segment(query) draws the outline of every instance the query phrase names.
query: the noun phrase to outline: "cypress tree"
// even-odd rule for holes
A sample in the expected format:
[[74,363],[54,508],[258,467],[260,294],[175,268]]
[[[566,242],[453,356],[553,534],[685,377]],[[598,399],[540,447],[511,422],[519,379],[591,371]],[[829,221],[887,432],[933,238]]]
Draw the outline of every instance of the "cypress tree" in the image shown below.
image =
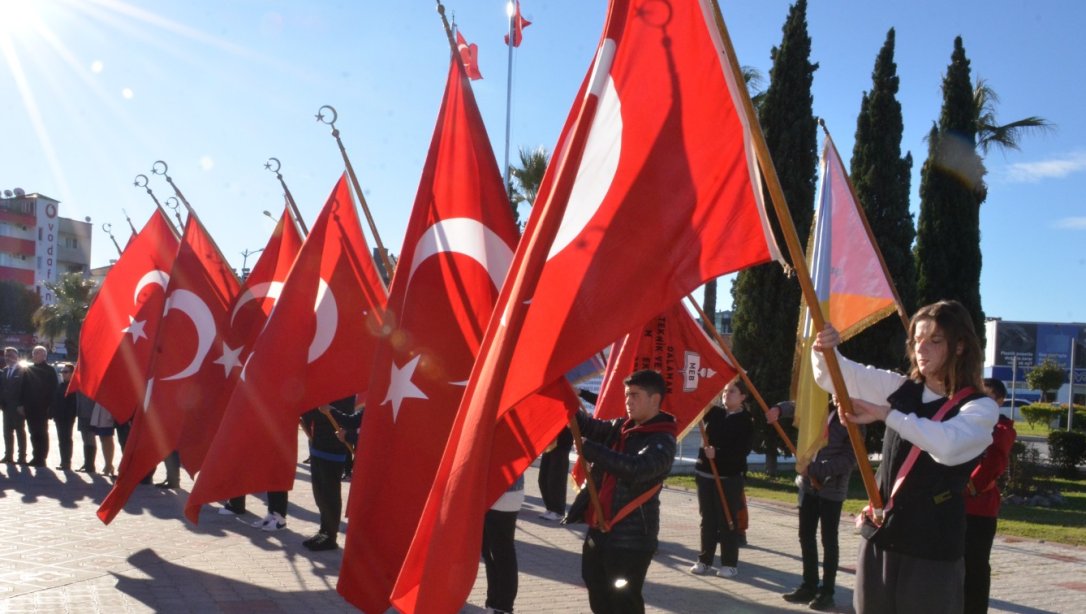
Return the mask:
[[917,305],[923,305],[944,299],[957,299],[970,312],[977,334],[984,340],[984,319],[979,290],[982,261],[980,248],[979,207],[986,194],[983,179],[985,171],[981,158],[976,151],[977,117],[969,63],[960,36],[955,39],[952,57],[942,84],[944,100],[939,121],[930,131],[928,157],[921,170],[920,206],[915,253],[917,276]]
[[[876,59],[872,75],[872,90],[864,93],[858,118],[850,174],[855,190],[903,305],[909,314],[914,310],[916,275],[911,247],[915,236],[912,215],[909,210],[910,175],[912,164],[911,154],[901,155],[903,124],[901,106],[896,97],[900,85],[894,60],[895,30],[891,28]],[[904,365],[905,331],[897,314],[892,314],[849,341],[841,348],[844,354],[862,363],[889,369],[901,369]]]
[[[811,39],[808,34],[806,18],[806,0],[799,0],[791,7],[782,31],[782,43],[771,51],[772,65],[769,85],[759,111],[759,119],[772,157],[777,163],[777,171],[801,244],[806,244],[813,215],[817,157],[817,131],[811,89],[814,73],[818,66],[810,62]],[[788,398],[795,344],[800,290],[795,279],[786,277],[775,262],[741,271],[732,287],[734,306],[732,323],[734,352],[767,402],[772,403]],[[755,411],[756,422],[765,433],[763,412]]]

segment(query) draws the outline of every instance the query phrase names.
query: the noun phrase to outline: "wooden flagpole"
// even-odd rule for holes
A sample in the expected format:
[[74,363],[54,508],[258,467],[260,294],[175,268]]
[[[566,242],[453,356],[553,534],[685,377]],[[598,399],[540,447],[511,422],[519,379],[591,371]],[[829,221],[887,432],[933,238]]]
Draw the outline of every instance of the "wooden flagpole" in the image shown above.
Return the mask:
[[[353,187],[367,221],[382,263],[389,280],[393,277],[394,269],[380,236],[355,172],[340,136],[340,132],[335,126],[338,116],[337,110],[330,105],[322,105],[315,116],[318,122],[325,123],[332,128],[331,133],[335,139],[340,151]],[[329,120],[325,115],[326,110],[331,115]]]
[[[856,207],[857,214],[862,222],[870,244],[874,247],[884,276],[887,280],[895,301],[895,307],[906,332],[909,330],[910,320],[908,316],[888,270],[882,254],[863,209],[860,201],[857,197],[853,184],[847,173],[842,173]],[[840,168],[844,170],[844,166],[834,142],[823,119],[819,117],[818,122],[823,131]]]
[[[701,318],[730,363],[736,368],[740,377],[765,414],[769,414],[769,406],[756,388],[746,372],[733,353],[715,326],[691,295],[686,297]],[[797,455],[795,446],[778,422],[773,422],[772,424],[777,433],[793,456]]]
[[[748,125],[754,149],[768,189],[802,293],[808,305],[816,330],[823,331],[826,323],[810,275],[791,215],[748,92],[742,87],[736,87]],[[881,522],[883,502],[867,453],[861,432],[856,424],[846,421],[849,436],[873,513],[877,522]],[[717,29],[728,58],[728,67],[731,71],[733,83],[743,84],[741,70],[717,0],[712,0]],[[824,355],[838,401],[847,415],[853,412],[852,406],[837,357],[836,351],[827,351]]]
[[[724,492],[721,479],[714,459],[707,457],[721,503],[722,507],[729,530],[734,530],[735,528],[733,517]],[[709,447],[707,431],[703,421],[698,421],[703,447]]]

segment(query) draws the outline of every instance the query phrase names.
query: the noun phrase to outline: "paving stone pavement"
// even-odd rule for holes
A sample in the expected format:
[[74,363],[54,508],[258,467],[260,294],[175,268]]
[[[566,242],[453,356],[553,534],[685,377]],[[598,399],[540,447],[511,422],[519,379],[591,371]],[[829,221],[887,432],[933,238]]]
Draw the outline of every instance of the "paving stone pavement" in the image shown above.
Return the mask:
[[[107,478],[51,470],[59,461],[54,440],[48,468],[37,469],[0,464],[0,612],[145,612],[256,613],[353,611],[335,592],[341,551],[311,553],[300,542],[316,532],[318,517],[309,485],[308,466],[300,462],[296,487],[291,494],[287,529],[266,533],[248,526],[266,507],[256,496],[247,498],[248,514],[241,518],[218,515],[216,506],[204,508],[198,527],[182,519],[182,506],[192,483],[185,475],[178,493],[141,485],[127,506],[110,526],[103,526],[94,513],[111,486]],[[698,514],[695,493],[669,488],[664,490],[661,546],[649,570],[644,593],[649,611],[682,613],[807,611],[783,601],[779,595],[798,585],[800,570],[794,508],[769,502],[751,501],[750,546],[740,550],[740,577],[733,579],[693,576],[688,571],[697,550]],[[1086,612],[1086,549],[997,537],[992,559],[993,575],[992,611],[1017,613]],[[582,527],[565,527],[537,518],[543,510],[535,483],[535,468],[527,476],[527,500],[518,522],[517,540],[520,580],[517,611],[527,613],[587,612],[587,594],[579,578]],[[847,518],[842,522],[842,562],[837,599],[839,612],[852,612],[853,568],[858,541]],[[480,578],[462,612],[473,614],[483,611],[486,579],[480,567]],[[75,456],[81,459],[78,435]]]

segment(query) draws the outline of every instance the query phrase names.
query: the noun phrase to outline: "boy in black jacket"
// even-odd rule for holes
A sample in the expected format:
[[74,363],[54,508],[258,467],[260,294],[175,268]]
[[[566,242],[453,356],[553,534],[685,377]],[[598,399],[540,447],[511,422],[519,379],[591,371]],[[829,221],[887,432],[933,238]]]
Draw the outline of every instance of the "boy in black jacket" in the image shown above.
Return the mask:
[[578,412],[577,421],[584,437],[583,456],[596,470],[603,469],[604,477],[600,483],[600,502],[609,532],[600,531],[592,509],[588,508],[585,518],[589,528],[583,548],[582,576],[588,588],[591,610],[597,613],[635,613],[644,611],[642,587],[653,554],[657,548],[660,519],[659,512],[659,490],[672,465],[676,448],[676,423],[674,417],[659,410],[667,387],[662,375],[655,370],[636,371],[624,380],[628,418],[609,421],[596,420]]

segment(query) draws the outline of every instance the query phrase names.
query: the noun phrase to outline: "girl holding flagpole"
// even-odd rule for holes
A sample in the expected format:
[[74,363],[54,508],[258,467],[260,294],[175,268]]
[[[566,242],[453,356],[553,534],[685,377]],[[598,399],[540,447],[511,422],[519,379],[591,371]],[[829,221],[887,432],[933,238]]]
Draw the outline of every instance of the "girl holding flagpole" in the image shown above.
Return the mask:
[[[942,301],[920,308],[910,322],[906,349],[911,368],[908,376],[869,367],[839,357],[847,393],[853,400],[854,413],[844,417],[855,423],[866,424],[881,420],[886,423],[882,462],[876,476],[885,506],[882,512],[866,510],[862,517],[861,540],[854,598],[856,612],[888,614],[917,612],[959,614],[963,606],[965,513],[963,493],[976,460],[991,442],[991,433],[999,412],[994,402],[983,394],[981,383],[982,351],[968,312],[958,301]],[[836,348],[841,336],[828,324],[813,344],[812,358],[816,382],[827,391],[834,392],[823,352]]]

